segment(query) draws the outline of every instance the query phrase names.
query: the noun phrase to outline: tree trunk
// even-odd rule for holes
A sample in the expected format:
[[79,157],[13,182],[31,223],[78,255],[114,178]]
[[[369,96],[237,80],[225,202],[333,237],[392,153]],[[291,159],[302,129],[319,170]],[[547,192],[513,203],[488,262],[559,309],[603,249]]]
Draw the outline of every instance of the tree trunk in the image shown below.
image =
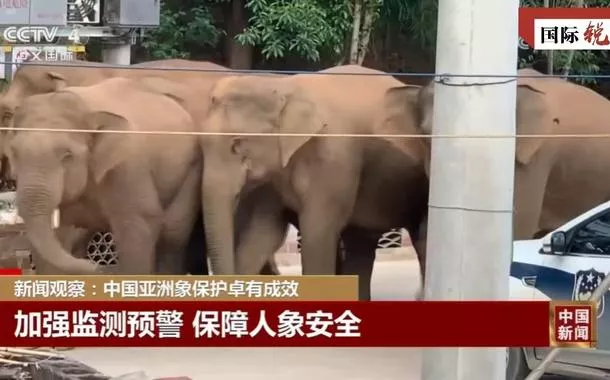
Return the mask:
[[362,35],[360,41],[358,52],[357,64],[362,65],[367,52],[370,38],[373,26],[374,17],[375,13],[375,5],[371,2],[364,10],[364,22],[362,28]]
[[232,0],[229,9],[227,33],[227,54],[229,66],[234,69],[250,69],[252,65],[253,48],[249,45],[241,45],[235,38],[235,36],[241,33],[247,27],[248,19],[245,7],[244,0]]
[[358,62],[359,49],[360,31],[362,12],[362,0],[354,0],[353,19],[352,35],[350,49],[350,55],[349,64],[357,64]]

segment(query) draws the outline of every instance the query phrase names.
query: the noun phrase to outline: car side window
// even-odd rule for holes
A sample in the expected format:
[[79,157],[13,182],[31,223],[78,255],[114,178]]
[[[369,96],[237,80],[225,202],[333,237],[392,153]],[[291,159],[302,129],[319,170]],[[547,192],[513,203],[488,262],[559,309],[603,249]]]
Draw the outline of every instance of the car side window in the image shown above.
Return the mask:
[[596,255],[606,255],[610,256],[610,212],[605,213],[597,216],[593,219],[578,227],[576,229],[572,235],[568,250],[569,253],[587,254]]

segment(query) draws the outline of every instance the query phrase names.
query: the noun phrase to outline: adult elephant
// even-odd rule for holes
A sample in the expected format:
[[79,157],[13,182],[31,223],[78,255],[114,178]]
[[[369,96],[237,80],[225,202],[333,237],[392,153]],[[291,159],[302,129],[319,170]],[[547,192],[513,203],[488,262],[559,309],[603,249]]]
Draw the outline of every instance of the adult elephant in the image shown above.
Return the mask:
[[[157,76],[180,81],[187,84],[191,84],[193,80],[199,80],[212,78],[217,79],[228,74],[226,67],[205,61],[191,61],[179,59],[170,59],[153,61],[117,68],[103,63],[83,61],[68,61],[64,62],[50,61],[44,61],[34,64],[21,65],[16,71],[12,80],[0,99],[0,109],[3,127],[10,127],[14,111],[27,97],[32,95],[52,92],[67,86],[86,86],[98,83],[102,80],[117,76],[135,78]],[[182,70],[165,70],[153,68],[176,69]]]
[[[605,139],[573,138],[525,138],[517,140],[515,158],[514,239],[529,239],[554,229],[578,215],[610,198],[610,182],[604,180],[610,170],[610,156],[608,160],[608,143]],[[533,69],[521,69],[518,74],[526,77],[519,78],[517,90],[517,133],[521,135],[554,135],[563,134],[580,135],[610,133],[610,101],[590,89],[558,78],[546,77]],[[431,134],[432,122],[434,82],[423,87],[402,85],[388,90],[385,98],[388,117],[384,125],[385,132],[399,133],[403,124],[412,122],[415,118],[422,134]],[[403,151],[408,151],[408,147],[402,146]],[[396,140],[399,144],[407,140]]]
[[[75,258],[61,246],[53,231],[52,212],[58,208],[68,224],[90,229],[112,230],[121,256],[118,266],[120,274],[152,274],[159,268],[164,273],[179,274],[185,272],[184,259],[173,257],[183,252],[198,211],[201,171],[201,163],[197,138],[191,135],[132,135],[100,132],[114,130],[123,132],[162,131],[195,132],[197,128],[190,115],[173,99],[148,90],[136,82],[126,78],[111,78],[91,86],[66,88],[52,93],[29,96],[15,113],[15,134],[10,140],[8,154],[17,174],[17,207],[25,224],[27,236],[42,260],[55,266],[64,273],[77,274],[96,273],[96,266],[88,260]],[[91,131],[82,133],[23,131],[20,128],[83,129]]]
[[[235,227],[232,233],[235,242],[241,242],[246,247],[257,247],[250,251],[246,258],[249,271],[245,274],[267,274],[278,275],[279,271],[274,259],[274,254],[282,245],[286,236],[289,223],[297,224],[292,214],[284,208],[275,191],[271,186],[261,186],[241,198],[235,208],[233,216]],[[186,85],[175,81],[169,81],[164,78],[154,77],[142,77],[137,80],[143,81],[147,89],[176,99],[194,118],[203,132],[210,132],[214,129],[204,120],[208,110],[208,102],[197,96],[201,91],[201,86]],[[204,233],[203,220],[197,223],[200,233]],[[208,83],[205,94],[212,88]],[[282,214],[282,218],[274,218],[273,216]],[[214,220],[208,219],[207,223],[214,223]],[[205,150],[200,141],[201,150]],[[197,257],[190,259],[198,261]]]
[[[233,230],[233,211],[238,199],[259,186],[270,186],[283,206],[297,213],[300,232],[303,274],[336,274],[336,251],[341,233],[356,230],[345,240],[347,254],[359,257],[360,291],[362,299],[370,299],[370,278],[377,240],[382,233],[394,227],[404,226],[415,235],[425,209],[428,185],[421,158],[417,159],[405,155],[385,139],[373,136],[382,98],[386,91],[400,83],[378,71],[355,65],[345,65],[324,70],[319,74],[305,74],[282,78],[264,78],[249,76],[224,78],[218,81],[211,92],[211,105],[205,124],[210,130],[238,134],[202,137],[205,166],[202,190],[206,234],[212,271],[221,274],[249,273],[247,256],[259,247],[240,244],[234,257]],[[270,207],[267,213],[268,225],[284,225],[282,207]],[[239,135],[244,132],[293,134],[291,136],[257,136]],[[346,133],[367,135],[359,138],[327,136]],[[298,134],[322,134],[315,137]],[[347,241],[356,243],[350,248]]]
[[[193,84],[194,79],[198,86],[203,88],[200,95],[205,94],[211,83],[222,76],[221,71],[228,69],[210,62],[201,62],[176,59],[150,61],[117,69],[105,63],[82,61],[44,61],[22,65],[17,69],[9,85],[5,90],[0,98],[0,125],[4,128],[11,128],[15,110],[28,96],[39,94],[48,93],[67,86],[88,86],[109,78],[118,76],[134,78],[156,76],[165,77]],[[0,134],[0,156],[2,156],[2,178],[10,177],[10,165],[3,153],[5,144],[11,135],[4,129]],[[152,69],[152,67],[210,70],[205,72],[160,70]]]
[[[188,85],[188,92],[180,95],[187,96],[186,103],[194,117],[198,111],[205,112],[207,104],[199,99],[205,99],[212,84],[221,77],[229,74],[226,67],[209,62],[177,59],[167,59],[147,62],[119,68],[115,68],[95,62],[80,61],[58,62],[44,62],[34,65],[23,65],[18,68],[10,85],[0,99],[0,112],[3,128],[12,126],[14,110],[29,96],[52,92],[67,86],[88,86],[113,77],[128,77],[142,79],[156,89],[162,88],[164,92],[170,93],[179,85]],[[200,253],[206,251],[206,243],[203,234],[203,219],[199,217],[189,241],[189,272],[195,274],[208,274],[206,257]],[[260,274],[279,274],[275,262],[271,259],[263,264]],[[70,238],[65,240],[73,240],[73,228],[58,228],[57,233],[64,242],[64,234]],[[170,79],[177,83],[169,85],[167,81],[152,81],[152,77]],[[81,229],[80,233],[91,237],[95,232]],[[8,160],[4,159],[3,170],[8,168]],[[157,68],[178,68],[182,70],[161,70]],[[62,217],[61,225],[65,227],[66,218]],[[1,141],[8,141],[5,132]],[[66,242],[63,248],[70,248],[70,243]]]

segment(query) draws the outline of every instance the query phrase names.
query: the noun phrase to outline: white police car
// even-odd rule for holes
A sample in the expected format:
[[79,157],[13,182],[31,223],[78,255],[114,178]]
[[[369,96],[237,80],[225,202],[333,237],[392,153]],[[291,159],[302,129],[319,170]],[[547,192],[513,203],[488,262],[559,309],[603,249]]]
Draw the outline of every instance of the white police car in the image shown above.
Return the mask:
[[[582,214],[540,239],[515,241],[510,274],[510,299],[523,300],[586,300],[610,271],[610,201]],[[607,292],[598,303],[598,336],[597,349],[564,349],[546,372],[561,375],[595,379],[610,379],[610,310],[606,310],[606,305],[610,300],[610,292]],[[510,348],[507,357],[507,380],[523,380],[527,375],[549,352],[550,348]]]

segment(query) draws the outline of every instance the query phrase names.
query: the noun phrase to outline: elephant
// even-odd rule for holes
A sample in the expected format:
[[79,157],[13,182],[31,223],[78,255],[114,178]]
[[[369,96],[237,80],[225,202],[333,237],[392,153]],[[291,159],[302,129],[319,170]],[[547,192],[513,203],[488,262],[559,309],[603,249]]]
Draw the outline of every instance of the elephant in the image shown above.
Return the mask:
[[[99,272],[97,266],[88,260],[75,258],[63,248],[53,232],[52,213],[58,207],[67,224],[94,230],[112,230],[121,257],[117,272],[124,274],[153,274],[158,267],[164,274],[184,274],[186,261],[175,257],[184,251],[200,206],[201,161],[197,137],[192,135],[140,135],[99,132],[164,131],[195,132],[197,128],[190,114],[174,99],[149,90],[133,79],[116,77],[104,80],[91,86],[67,87],[51,93],[28,96],[15,113],[14,134],[9,141],[7,153],[17,176],[17,209],[24,222],[27,236],[41,260],[68,274],[90,274]],[[81,133],[58,131],[24,131],[20,128],[81,129]]]
[[[610,199],[610,181],[606,181],[610,169],[609,142],[607,138],[576,138],[550,138],[557,151],[549,173],[537,230],[539,234],[553,230],[582,213]],[[556,108],[559,122],[554,134],[567,135],[610,134],[610,101],[589,88],[557,78],[544,77],[542,78],[521,78],[520,82],[527,83],[547,93]],[[536,71],[529,69],[520,71],[521,74],[530,76],[542,74]]]
[[[14,111],[24,99],[31,95],[52,92],[59,88],[67,86],[87,86],[115,76],[139,77],[160,76],[178,80],[182,80],[188,83],[195,77],[201,80],[199,85],[208,83],[211,77],[220,77],[219,71],[227,68],[208,62],[199,62],[176,59],[150,61],[121,68],[115,68],[108,64],[84,61],[41,61],[40,63],[20,66],[16,71],[12,80],[0,99],[0,125],[5,128],[11,128]],[[0,131],[0,154],[2,158],[1,176],[4,180],[11,176],[8,161],[3,153],[5,144],[9,135],[6,131]],[[145,69],[130,69],[130,67],[158,67],[169,68],[174,67],[212,70],[216,72],[195,75],[190,71],[177,71]]]
[[[322,70],[321,75],[303,74],[279,78],[264,78],[253,76],[234,76],[218,80],[210,93],[210,107],[204,122],[208,130],[235,135],[201,136],[204,163],[202,193],[205,227],[212,270],[217,274],[251,273],[249,256],[262,248],[244,241],[236,247],[233,243],[233,215],[237,201],[259,187],[268,186],[274,189],[267,204],[266,222],[275,239],[285,222],[285,208],[296,213],[301,234],[302,269],[304,275],[334,275],[337,271],[336,251],[342,234],[348,258],[354,257],[352,269],[347,261],[342,272],[359,274],[360,299],[370,299],[370,280],[377,242],[382,233],[394,227],[404,227],[415,237],[425,212],[428,192],[428,182],[423,165],[424,156],[416,159],[405,154],[384,138],[373,136],[385,91],[401,83],[381,72],[356,65],[345,65]],[[366,135],[359,137],[335,137],[344,133]],[[293,136],[263,136],[267,133],[285,133]],[[243,132],[254,132],[261,135],[244,135]],[[323,136],[302,136],[298,134],[319,134]]]
[[[285,240],[289,223],[296,224],[295,219],[288,211],[284,210],[273,189],[268,186],[261,186],[254,191],[241,198],[235,209],[234,220],[236,227],[234,231],[234,242],[244,241],[245,246],[257,246],[256,250],[251,251],[248,257],[250,261],[249,268],[256,268],[246,274],[267,274],[276,275],[280,273],[273,257]],[[183,107],[191,113],[195,119],[199,121],[199,128],[205,132],[210,131],[204,119],[207,110],[206,103],[196,96],[200,91],[201,87],[187,86],[181,83],[173,82],[169,83],[165,78],[147,77],[145,85],[147,89],[177,99]],[[280,221],[268,218],[268,214],[283,211],[283,217]],[[204,232],[203,220],[197,224]],[[207,93],[211,87],[205,87]]]
[[[539,237],[559,227],[571,219],[610,198],[610,182],[605,180],[610,169],[610,159],[607,147],[608,142],[602,139],[552,138],[555,135],[566,134],[577,135],[610,133],[610,101],[590,89],[558,78],[546,77],[533,69],[522,69],[517,83],[516,126],[518,135],[549,135],[551,138],[529,138],[517,139],[515,155],[515,167],[513,235],[515,239],[529,239]],[[386,115],[379,128],[384,133],[405,133],[404,125],[416,122],[419,134],[430,135],[432,131],[434,81],[424,86],[401,85],[388,90],[384,98]],[[409,155],[413,146],[408,139],[394,139],[394,144]],[[426,172],[428,173],[430,150],[429,142],[421,142],[426,151]]]
[[[22,65],[16,71],[10,85],[3,95],[0,101],[0,111],[2,115],[2,127],[10,127],[14,110],[26,97],[36,94],[46,93],[55,91],[59,88],[67,86],[88,86],[116,76],[134,78],[157,76],[179,81],[190,85],[193,80],[202,79],[219,78],[225,75],[220,71],[228,69],[223,66],[204,61],[199,62],[179,59],[170,59],[166,60],[158,60],[117,68],[99,62],[77,61],[58,62],[54,61],[43,61],[35,65]],[[162,70],[152,69],[153,67],[170,68],[180,68],[185,70]],[[213,70],[213,72],[187,71],[188,68],[204,70]]]
[[[0,111],[2,115],[2,125],[9,128],[12,124],[14,109],[26,98],[31,95],[51,92],[66,86],[84,86],[94,84],[109,78],[118,76],[142,79],[144,83],[149,83],[152,90],[156,91],[160,89],[167,94],[176,92],[179,84],[188,84],[188,92],[180,90],[181,102],[189,107],[188,111],[193,115],[200,110],[205,113],[205,102],[201,102],[200,98],[205,98],[212,82],[226,74],[227,68],[208,62],[189,61],[180,59],[170,59],[147,62],[130,66],[133,67],[143,67],[147,69],[112,68],[102,64],[83,61],[67,62],[45,62],[40,65],[24,65],[18,69],[8,89],[0,100]],[[206,243],[203,234],[203,218],[199,216],[188,245],[190,265],[187,265],[191,274],[208,274],[207,259],[201,252],[206,252]],[[260,274],[279,274],[275,263],[271,257],[262,267]],[[155,70],[151,67],[174,68],[186,69],[182,71]],[[187,68],[209,70],[212,72],[196,72],[187,70]],[[168,83],[168,81],[154,80],[152,78],[160,78],[171,79],[177,83]],[[92,236],[93,232],[80,229],[80,233]],[[8,162],[4,158],[3,171],[8,167]],[[66,232],[59,228],[57,233],[61,236]],[[62,218],[62,226],[66,219]],[[72,233],[69,227],[67,232]]]

